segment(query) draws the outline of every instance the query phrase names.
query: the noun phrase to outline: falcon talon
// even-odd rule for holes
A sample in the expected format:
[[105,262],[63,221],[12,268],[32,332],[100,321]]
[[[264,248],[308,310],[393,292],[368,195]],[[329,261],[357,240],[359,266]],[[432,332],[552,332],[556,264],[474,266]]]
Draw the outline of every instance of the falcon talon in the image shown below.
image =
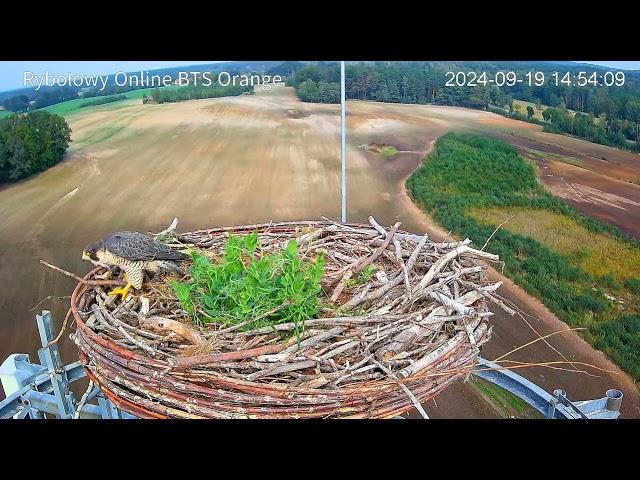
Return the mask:
[[118,287],[108,292],[108,295],[119,295],[121,296],[121,300],[124,301],[129,292],[130,288],[131,288],[131,284],[128,284],[124,287]]

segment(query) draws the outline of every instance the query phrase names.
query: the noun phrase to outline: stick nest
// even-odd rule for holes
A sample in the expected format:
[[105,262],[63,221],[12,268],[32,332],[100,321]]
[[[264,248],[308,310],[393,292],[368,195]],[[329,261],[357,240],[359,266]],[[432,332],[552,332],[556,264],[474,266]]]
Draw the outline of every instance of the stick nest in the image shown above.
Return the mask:
[[[487,281],[481,259],[497,261],[498,257],[470,247],[470,241],[434,243],[427,238],[399,230],[399,224],[384,228],[371,217],[369,225],[322,222],[297,222],[212,229],[180,234],[163,235],[163,240],[176,249],[194,248],[214,258],[222,256],[228,234],[245,235],[257,230],[264,253],[283,248],[289,239],[297,238],[300,256],[325,255],[325,271],[321,281],[324,297],[320,315],[305,322],[303,332],[293,335],[296,325],[285,323],[273,326],[252,328],[251,319],[231,327],[215,323],[196,325],[182,309],[164,275],[150,280],[123,301],[107,294],[98,279],[121,272],[99,267],[90,272],[72,293],[72,311],[78,327],[72,336],[90,378],[122,409],[142,418],[389,418],[406,412],[432,398],[454,381],[469,374],[476,361],[480,346],[490,338],[486,301],[500,284]],[[179,266],[187,272],[190,260]]]

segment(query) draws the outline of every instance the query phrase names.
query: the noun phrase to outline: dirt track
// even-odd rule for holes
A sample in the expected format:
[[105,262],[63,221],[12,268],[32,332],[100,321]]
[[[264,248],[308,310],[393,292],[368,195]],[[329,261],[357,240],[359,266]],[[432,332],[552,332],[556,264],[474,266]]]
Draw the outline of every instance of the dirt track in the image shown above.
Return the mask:
[[[0,252],[1,318],[0,358],[20,350],[35,355],[37,337],[31,307],[49,295],[68,295],[74,282],[38,265],[41,257],[71,271],[82,272],[88,268],[80,262],[81,249],[104,233],[125,229],[159,231],[177,215],[181,230],[219,225],[340,216],[339,107],[298,102],[290,88],[251,96],[204,100],[161,105],[101,106],[68,118],[74,141],[65,162],[29,180],[0,189],[0,242],[5,248]],[[404,179],[412,172],[434,140],[451,129],[516,129],[522,134],[536,135],[534,126],[466,109],[348,102],[348,218],[353,221],[365,221],[370,213],[387,225],[402,220],[404,229],[419,232],[429,230],[436,239],[438,228],[405,196]],[[550,370],[520,372],[549,389],[564,388],[575,398],[596,398],[613,384],[609,381]],[[463,385],[455,386],[426,407],[432,417],[491,417],[494,413]],[[536,337],[521,320],[495,315],[495,336],[485,354],[490,358]],[[554,339],[566,354],[584,358],[599,354],[575,340]],[[371,142],[394,145],[402,152],[390,159],[358,147]],[[638,397],[625,385],[624,416],[640,416]],[[521,351],[522,358],[537,360],[556,359],[548,346]],[[38,309],[49,307],[61,323],[67,300],[43,303]],[[537,311],[539,304],[524,294],[519,304],[524,311]],[[557,330],[552,318],[541,315],[540,332]],[[76,350],[67,341],[62,347],[65,359],[74,358]]]

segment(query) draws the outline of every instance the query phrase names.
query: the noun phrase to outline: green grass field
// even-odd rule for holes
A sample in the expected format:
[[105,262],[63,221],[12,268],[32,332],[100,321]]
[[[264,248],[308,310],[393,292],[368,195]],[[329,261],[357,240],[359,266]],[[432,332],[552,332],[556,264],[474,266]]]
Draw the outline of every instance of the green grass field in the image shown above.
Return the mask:
[[99,107],[104,105],[113,107],[119,105],[128,100],[141,99],[145,93],[149,95],[153,88],[146,88],[125,93],[126,98],[118,101],[100,105],[81,107],[93,98],[98,98],[100,97],[80,98],[63,102],[43,108],[45,110],[63,116],[67,116],[89,108]]
[[537,182],[534,167],[519,155],[515,149],[497,140],[482,136],[465,134],[448,134],[438,140],[434,150],[407,182],[408,189],[414,199],[442,225],[463,238],[468,236],[477,246],[482,246],[499,224],[517,214],[499,229],[488,244],[487,250],[497,254],[505,264],[504,273],[530,293],[539,299],[569,326],[586,328],[581,334],[636,379],[640,379],[640,296],[635,286],[640,275],[640,244],[610,225],[591,219],[545,191]]

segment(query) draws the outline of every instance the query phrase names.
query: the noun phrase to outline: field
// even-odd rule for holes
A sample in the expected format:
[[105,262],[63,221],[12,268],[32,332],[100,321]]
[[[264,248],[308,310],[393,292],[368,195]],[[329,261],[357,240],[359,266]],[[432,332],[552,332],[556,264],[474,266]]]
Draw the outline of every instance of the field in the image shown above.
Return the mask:
[[[608,322],[625,324],[630,328],[635,324],[623,317],[639,314],[640,297],[627,286],[628,281],[636,282],[640,264],[640,242],[626,238],[607,225],[593,220],[574,210],[542,189],[536,181],[534,168],[511,147],[499,141],[483,136],[464,134],[448,134],[437,141],[436,148],[407,182],[411,194],[439,223],[462,237],[470,237],[478,246],[492,238],[487,250],[498,254],[505,263],[504,273],[540,300],[570,326],[585,328],[584,336],[593,343],[598,342],[611,357],[619,360],[619,364],[636,379],[640,379],[640,344],[622,345],[619,338],[606,335],[602,327]],[[497,226],[504,222],[503,227],[492,236]],[[640,331],[630,331],[639,339]]]
[[[0,358],[20,350],[34,355],[37,338],[33,312],[48,307],[61,322],[69,299],[46,300],[35,308],[46,296],[68,296],[74,282],[37,264],[41,258],[78,273],[88,271],[80,259],[83,246],[106,233],[125,229],[160,231],[175,217],[180,218],[179,231],[209,226],[340,216],[340,128],[339,106],[299,102],[289,87],[247,96],[201,100],[149,106],[131,100],[78,109],[66,117],[73,131],[67,160],[28,180],[0,188],[0,241],[5,248],[0,253],[0,282],[4,289],[0,299],[2,312]],[[407,197],[404,184],[436,139],[452,130],[471,130],[527,140],[542,152],[551,141],[561,149],[586,155],[594,147],[634,171],[634,163],[614,150],[541,132],[538,126],[487,113],[459,108],[388,104],[352,101],[348,103],[348,219],[363,222],[372,214],[385,225],[401,220],[403,229],[419,232],[429,231],[431,239],[447,235]],[[573,399],[598,398],[614,384],[625,391],[624,415],[640,417],[640,401],[629,378],[605,373],[599,379],[542,368],[534,368],[520,372],[548,390],[564,388]],[[491,417],[497,415],[463,384],[453,386],[426,407],[435,416]],[[492,318],[495,334],[483,355],[491,359],[536,337],[522,320],[498,313]],[[531,324],[544,335],[564,326],[535,300],[507,281],[503,293],[532,315]],[[575,334],[552,337],[549,342],[571,358],[613,368]],[[556,359],[556,354],[541,342],[514,355],[516,360]],[[396,154],[388,157],[361,147],[374,144],[396,148]],[[64,359],[73,358],[76,349],[67,342],[63,344]]]

